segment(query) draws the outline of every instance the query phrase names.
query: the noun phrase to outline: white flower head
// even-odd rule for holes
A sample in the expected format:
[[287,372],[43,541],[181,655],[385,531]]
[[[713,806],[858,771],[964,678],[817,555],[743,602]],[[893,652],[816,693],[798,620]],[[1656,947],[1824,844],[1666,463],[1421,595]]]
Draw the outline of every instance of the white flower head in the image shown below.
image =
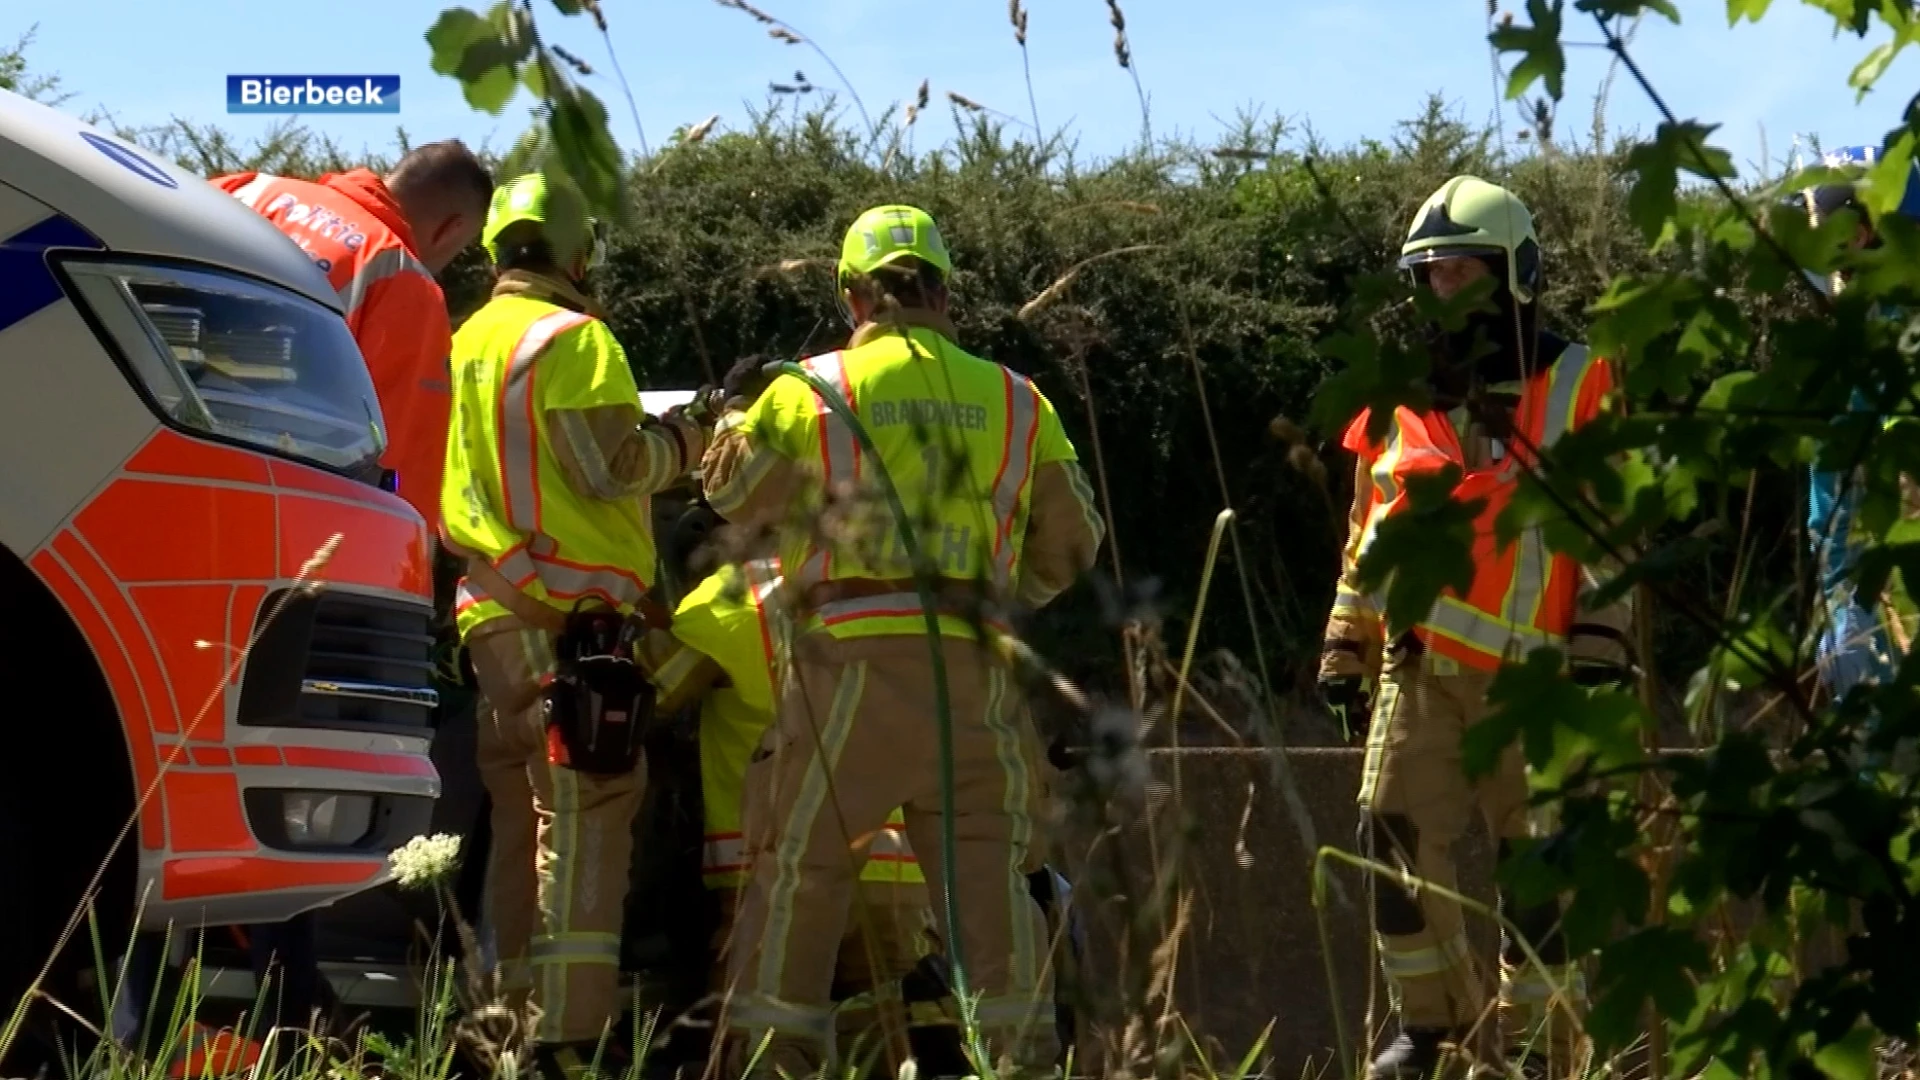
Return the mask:
[[427,888],[451,878],[458,864],[462,838],[451,834],[438,834],[417,836],[390,854],[389,858],[396,881],[402,889],[418,889]]

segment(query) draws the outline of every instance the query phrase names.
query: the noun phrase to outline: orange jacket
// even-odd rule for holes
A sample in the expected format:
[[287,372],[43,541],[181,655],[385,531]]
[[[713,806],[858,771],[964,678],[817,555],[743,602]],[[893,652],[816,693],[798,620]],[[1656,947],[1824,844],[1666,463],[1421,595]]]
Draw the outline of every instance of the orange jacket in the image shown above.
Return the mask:
[[347,322],[367,362],[388,430],[389,446],[381,464],[399,474],[399,494],[418,510],[430,527],[437,527],[451,397],[447,374],[452,332],[441,287],[414,254],[412,233],[391,193],[373,171],[358,169],[321,177],[317,182],[246,172],[217,177],[210,181],[259,212],[302,248],[328,276],[345,309]]
[[1362,479],[1356,491],[1353,518],[1363,531],[1350,542],[1339,595],[1328,628],[1329,640],[1370,636],[1357,627],[1378,635],[1379,599],[1360,594],[1356,579],[1359,557],[1381,520],[1405,504],[1408,480],[1416,474],[1434,472],[1450,464],[1463,469],[1453,497],[1462,503],[1485,497],[1488,501],[1474,523],[1471,556],[1477,572],[1465,596],[1447,590],[1415,632],[1427,647],[1474,670],[1496,670],[1505,656],[1563,640],[1580,618],[1578,604],[1584,569],[1567,556],[1549,551],[1537,529],[1527,529],[1513,544],[1501,545],[1494,524],[1515,493],[1522,468],[1533,459],[1531,447],[1548,445],[1597,416],[1612,384],[1611,366],[1576,343],[1567,347],[1552,366],[1525,382],[1514,420],[1519,433],[1485,468],[1467,469],[1459,434],[1446,414],[1398,408],[1384,440],[1376,441],[1366,434],[1371,411],[1363,411],[1346,430],[1342,446],[1358,455]]

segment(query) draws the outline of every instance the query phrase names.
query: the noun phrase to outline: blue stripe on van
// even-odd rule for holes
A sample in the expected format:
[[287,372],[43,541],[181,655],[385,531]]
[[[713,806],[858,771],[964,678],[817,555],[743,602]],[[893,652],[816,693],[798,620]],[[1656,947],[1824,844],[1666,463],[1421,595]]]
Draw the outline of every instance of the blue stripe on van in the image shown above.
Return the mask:
[[7,284],[0,292],[0,333],[59,300],[62,295],[61,288],[45,258],[46,249],[57,247],[99,250],[105,248],[101,242],[71,219],[56,214],[0,241],[0,281]]

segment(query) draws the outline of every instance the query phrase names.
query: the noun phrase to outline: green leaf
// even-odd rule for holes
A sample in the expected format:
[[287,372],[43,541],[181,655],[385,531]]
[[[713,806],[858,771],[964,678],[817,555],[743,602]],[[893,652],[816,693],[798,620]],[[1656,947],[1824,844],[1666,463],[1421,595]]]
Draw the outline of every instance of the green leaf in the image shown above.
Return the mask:
[[504,48],[503,54],[507,60],[516,64],[524,61],[530,57],[536,44],[536,35],[530,11],[508,0],[502,0],[489,11],[489,21],[494,29],[496,37]]
[[585,9],[582,0],[552,0],[553,6],[566,16],[574,16],[579,14]]
[[463,81],[463,94],[469,105],[493,115],[498,115],[515,94],[518,85],[513,68],[502,65],[490,68],[484,74]]
[[1427,617],[1440,595],[1449,588],[1463,593],[1471,587],[1474,571],[1471,550],[1473,523],[1486,501],[1482,499],[1462,504],[1451,497],[1462,476],[1459,466],[1449,463],[1438,471],[1409,477],[1406,482],[1405,503],[1381,521],[1374,539],[1356,568],[1362,589],[1373,591],[1386,584],[1386,613],[1391,633],[1398,635]]
[[1771,0],[1728,0],[1727,6],[1729,26],[1737,25],[1742,18],[1758,23],[1771,5]]
[[1903,35],[1891,41],[1883,43],[1871,50],[1849,74],[1848,84],[1856,89],[1856,103],[1862,102],[1874,85],[1884,73],[1892,61],[1908,42]]
[[1872,1080],[1877,1074],[1877,1059],[1875,1051],[1875,1032],[1870,1028],[1862,1027],[1854,1030],[1841,1040],[1818,1049],[1813,1056],[1814,1063],[1824,1074],[1837,1080]]
[[1586,1026],[1600,1053],[1626,1045],[1645,1034],[1641,1021],[1643,1005],[1651,999],[1656,1016],[1675,1018],[1688,1016],[1693,1010],[1696,992],[1689,975],[1708,966],[1709,956],[1706,947],[1690,930],[1663,926],[1641,929],[1603,948],[1595,984],[1596,995]]
[[549,99],[547,82],[544,63],[536,61],[523,65],[519,73],[521,82],[533,96],[544,101]]
[[606,110],[597,97],[584,89],[568,86],[553,100],[549,123],[558,164],[580,189],[592,211],[608,219],[624,220],[626,211],[622,182],[623,163],[620,151],[611,135]]
[[431,70],[442,76],[453,76],[460,69],[464,55],[470,45],[493,34],[487,21],[472,11],[463,7],[444,10],[425,36],[432,50]]
[[1506,94],[1509,100],[1521,97],[1535,81],[1544,80],[1549,96],[1557,102],[1562,97],[1566,56],[1560,41],[1563,0],[1528,0],[1527,9],[1532,26],[1513,24],[1498,27],[1489,34],[1489,40],[1500,53],[1519,52],[1523,55],[1510,74]]
[[1577,0],[1576,9],[1582,12],[1609,18],[1635,18],[1650,10],[1662,15],[1675,24],[1680,22],[1679,13],[1669,0]]
[[1639,143],[1629,151],[1626,167],[1637,175],[1628,198],[1629,214],[1649,241],[1659,237],[1676,214],[1678,174],[1682,170],[1708,179],[1730,179],[1736,176],[1731,157],[1725,150],[1707,145],[1706,137],[1719,127],[1688,120],[1677,123],[1662,122],[1658,127],[1654,141]]

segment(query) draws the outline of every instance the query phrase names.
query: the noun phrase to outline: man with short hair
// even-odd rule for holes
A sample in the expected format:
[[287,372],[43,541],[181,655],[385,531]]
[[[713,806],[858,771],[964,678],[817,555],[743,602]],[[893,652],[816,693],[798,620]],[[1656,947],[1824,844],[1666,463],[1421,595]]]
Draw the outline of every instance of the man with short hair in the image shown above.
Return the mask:
[[460,140],[444,140],[411,149],[384,177],[364,168],[323,175],[316,182],[249,171],[214,178],[211,182],[256,210],[308,253],[340,295],[348,325],[369,365],[390,442],[381,464],[399,474],[397,491],[432,526],[437,522],[450,400],[446,365],[452,336],[443,293],[434,278],[478,237],[494,187],[490,172]]

